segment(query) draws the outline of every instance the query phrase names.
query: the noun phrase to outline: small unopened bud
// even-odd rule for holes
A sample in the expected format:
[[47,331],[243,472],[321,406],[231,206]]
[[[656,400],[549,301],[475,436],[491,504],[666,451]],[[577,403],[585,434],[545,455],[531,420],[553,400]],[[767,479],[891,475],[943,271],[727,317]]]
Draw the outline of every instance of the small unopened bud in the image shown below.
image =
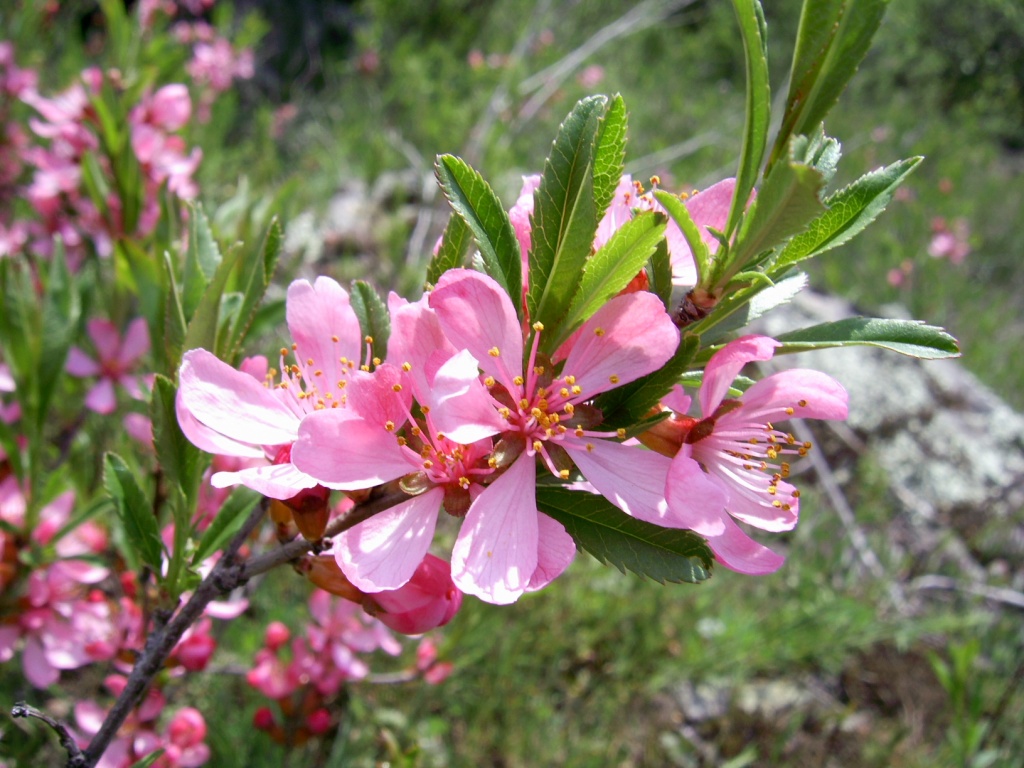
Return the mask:
[[314,735],[321,735],[329,731],[332,726],[332,719],[328,711],[321,707],[310,713],[306,719],[306,728]]
[[352,584],[341,570],[332,554],[319,554],[317,555],[308,555],[301,560],[298,566],[298,570],[315,585],[327,592],[342,597],[358,604],[362,603],[364,594]]
[[274,728],[275,724],[274,716],[271,710],[267,707],[261,707],[255,711],[253,719],[253,725],[258,730],[268,732]]

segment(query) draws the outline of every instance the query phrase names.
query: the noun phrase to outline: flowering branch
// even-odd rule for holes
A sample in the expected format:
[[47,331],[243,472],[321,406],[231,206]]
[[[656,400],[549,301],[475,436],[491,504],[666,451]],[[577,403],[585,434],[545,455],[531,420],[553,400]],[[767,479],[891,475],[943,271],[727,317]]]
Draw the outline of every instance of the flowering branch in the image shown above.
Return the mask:
[[41,720],[57,733],[62,747],[68,754],[67,768],[83,768],[87,765],[85,757],[63,723],[55,719],[24,702],[17,702],[11,711],[11,717],[16,718],[29,717]]
[[[264,519],[265,506],[261,505],[252,512],[211,571],[180,610],[150,635],[122,693],[83,755],[71,741],[74,751],[66,745],[69,755],[67,768],[93,768],[97,763],[125,720],[138,703],[186,630],[196,622],[211,601],[247,583],[251,578],[291,561],[310,551],[323,545],[323,541],[316,542],[298,538],[272,551],[242,562],[237,561],[237,554],[242,544]],[[357,505],[344,516],[332,522],[325,531],[326,536],[337,535],[374,515],[407,499],[406,494],[399,492],[387,493]],[[60,733],[63,726],[46,721]]]

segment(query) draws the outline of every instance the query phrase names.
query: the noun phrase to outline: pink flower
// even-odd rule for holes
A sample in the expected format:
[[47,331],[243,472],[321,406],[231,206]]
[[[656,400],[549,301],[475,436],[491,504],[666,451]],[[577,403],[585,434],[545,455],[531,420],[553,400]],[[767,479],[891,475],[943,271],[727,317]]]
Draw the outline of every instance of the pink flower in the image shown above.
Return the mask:
[[[229,366],[204,349],[186,351],[179,374],[180,382],[177,405],[179,423],[186,436],[200,449],[216,454],[263,460],[268,464],[212,475],[211,484],[218,488],[242,484],[272,498],[285,500],[319,484],[317,480],[297,469],[291,460],[290,447],[297,437],[300,422],[308,414],[321,409],[339,408],[345,401],[344,389],[359,363],[363,337],[347,292],[336,281],[320,276],[313,285],[303,280],[292,282],[287,293],[287,320],[294,342],[295,363],[289,365],[285,360],[288,350],[282,349],[280,382],[272,386],[263,361],[264,380]],[[259,366],[250,366],[249,371],[259,372]]]
[[136,318],[130,323],[123,339],[114,323],[104,319],[92,319],[87,325],[88,333],[96,350],[98,361],[91,358],[77,346],[70,350],[66,366],[68,373],[78,377],[100,376],[99,380],[86,396],[85,405],[98,413],[111,414],[116,408],[115,384],[120,384],[135,400],[144,398],[140,377],[131,373],[139,360],[149,349],[149,336],[144,318]]
[[[599,394],[639,378],[664,364],[678,345],[678,333],[657,297],[644,291],[615,297],[582,325],[567,354],[558,349],[553,358],[564,361],[559,374],[537,356],[541,328],[534,326],[528,362],[524,365],[524,337],[512,302],[490,277],[468,270],[452,270],[444,274],[429,297],[446,335],[455,347],[467,350],[481,367],[501,423],[498,429],[506,446],[504,472],[473,499],[453,551],[452,566],[454,581],[463,591],[496,603],[512,602],[524,592],[541,587],[560,574],[572,559],[575,545],[559,523],[536,511],[536,457],[557,477],[567,480],[573,463],[605,497],[631,515],[667,524],[667,508],[657,483],[668,470],[662,456],[618,443],[616,432],[593,431],[601,417],[585,403]],[[459,414],[453,409],[451,426],[438,418],[439,428],[448,433],[459,426]],[[463,419],[490,428],[492,422],[472,417]]]
[[740,573],[761,574],[773,572],[782,565],[783,558],[745,535],[732,518],[766,531],[788,531],[798,523],[799,491],[785,480],[790,470],[783,456],[803,456],[811,446],[797,443],[793,436],[776,428],[774,423],[790,418],[846,419],[848,396],[840,384],[827,375],[813,370],[795,369],[777,373],[755,383],[738,399],[727,398],[732,382],[746,362],[769,360],[780,343],[765,336],[746,336],[726,344],[707,364],[699,393],[702,419],[685,416],[691,400],[677,387],[663,402],[677,414],[640,438],[655,449],[675,449],[665,493],[670,509],[693,530],[706,537],[721,564]]

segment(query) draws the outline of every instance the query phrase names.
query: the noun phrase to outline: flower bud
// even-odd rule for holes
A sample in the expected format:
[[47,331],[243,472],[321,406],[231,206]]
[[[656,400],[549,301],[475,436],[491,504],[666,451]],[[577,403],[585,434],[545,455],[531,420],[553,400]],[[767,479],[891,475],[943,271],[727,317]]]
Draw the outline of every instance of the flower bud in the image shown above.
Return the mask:
[[419,634],[448,623],[461,607],[462,593],[452,582],[449,562],[428,554],[418,567],[409,582],[396,590],[379,592],[367,597],[363,604],[364,609],[394,631],[404,634]]

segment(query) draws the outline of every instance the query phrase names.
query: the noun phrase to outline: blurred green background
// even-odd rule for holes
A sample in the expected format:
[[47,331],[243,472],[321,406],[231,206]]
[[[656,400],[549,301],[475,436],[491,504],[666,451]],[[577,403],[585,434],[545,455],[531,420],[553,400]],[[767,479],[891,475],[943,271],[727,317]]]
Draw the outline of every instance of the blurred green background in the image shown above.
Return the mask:
[[[239,675],[203,676],[180,695],[206,713],[217,766],[471,766],[1024,765],[1023,645],[1020,614],[960,594],[901,612],[890,595],[906,564],[886,561],[884,578],[860,575],[850,566],[847,534],[823,496],[808,487],[801,527],[787,538],[788,564],[774,576],[752,579],[721,570],[704,586],[661,586],[600,567],[584,554],[557,584],[506,609],[469,601],[441,642],[456,672],[442,685],[353,685],[338,736],[287,752],[250,726],[257,700]],[[417,174],[381,205],[395,215],[376,216],[366,242],[317,243],[319,229],[299,238],[285,274],[320,272],[346,277],[372,275],[383,288],[419,289],[423,262],[444,221],[442,199],[420,188],[438,152],[463,153],[511,205],[523,175],[539,171],[558,123],[577,99],[591,92],[622,92],[631,114],[626,169],[642,179],[658,173],[667,188],[701,188],[733,172],[742,128],[743,56],[730,4],[712,0],[623,2],[551,0],[314,1],[220,0],[212,18],[255,44],[258,74],[215,103],[214,119],[191,138],[205,149],[199,177],[205,203],[223,239],[249,238],[269,213],[318,222],[340,190],[372,188],[384,175],[411,169]],[[1015,0],[896,0],[857,78],[825,126],[845,149],[837,187],[880,165],[920,153],[927,158],[877,225],[812,267],[812,286],[844,296],[868,313],[895,301],[961,339],[964,365],[1016,409],[1023,408],[1024,269],[1024,236],[1024,8]],[[29,4],[15,2],[1,18],[27,64],[36,63],[56,87],[98,52],[95,3],[67,1],[48,25],[27,23]],[[232,623],[214,661],[227,669],[248,664],[269,618],[301,624],[279,607],[305,599],[305,583],[282,572],[262,583],[253,611],[259,621]],[[897,506],[883,472],[867,457],[855,461],[848,486],[859,525],[882,553]],[[795,0],[766,0],[773,91],[782,94],[800,6]],[[686,721],[684,703],[726,692],[740,693],[699,722]],[[771,694],[805,699],[798,706],[743,707],[738,700]],[[409,201],[437,208],[433,219],[401,213]],[[422,247],[407,252],[413,234]]]

